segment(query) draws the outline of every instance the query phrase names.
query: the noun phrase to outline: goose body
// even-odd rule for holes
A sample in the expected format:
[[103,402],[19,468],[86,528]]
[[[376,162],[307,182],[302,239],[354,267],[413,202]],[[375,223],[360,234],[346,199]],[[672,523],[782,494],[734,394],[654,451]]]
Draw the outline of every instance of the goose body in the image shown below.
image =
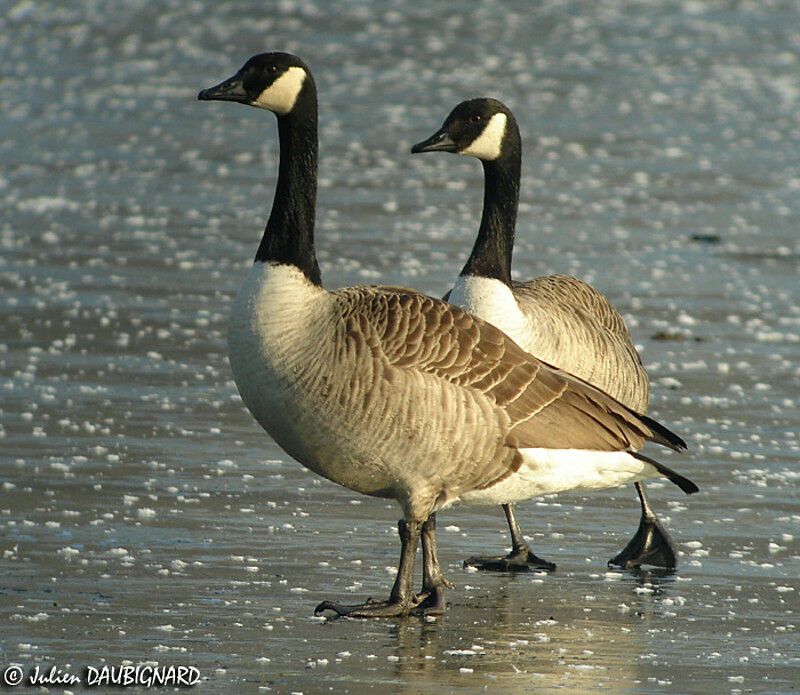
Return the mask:
[[[292,266],[255,262],[233,303],[229,341],[232,370],[243,401],[254,417],[285,451],[313,472],[359,493],[398,500],[407,515],[423,517],[456,503],[479,504],[514,501],[570,489],[601,489],[662,474],[646,460],[634,458],[627,450],[596,451],[562,448],[572,440],[582,444],[581,435],[538,432],[530,441],[552,443],[552,447],[508,446],[515,423],[497,403],[495,391],[501,371],[515,364],[520,372],[518,390],[538,379],[554,382],[539,394],[532,390],[530,406],[516,405],[527,418],[542,412],[542,428],[546,425],[545,405],[558,410],[562,390],[586,391],[602,403],[599,408],[588,399],[581,406],[597,411],[594,417],[626,418],[631,416],[613,400],[563,373],[533,360],[492,326],[427,296],[401,288],[356,287],[325,291]],[[641,448],[645,428],[608,439],[591,431],[584,432],[585,446]],[[495,359],[487,359],[484,353],[490,349],[501,351]],[[496,377],[486,380],[485,369],[498,370]],[[469,432],[469,440],[451,434]],[[431,468],[431,459],[444,462]],[[568,402],[559,407],[569,414]]]
[[[677,473],[636,453],[647,439],[678,449],[684,442],[659,424],[637,415],[599,390],[530,356],[494,326],[451,305],[409,289],[390,287],[353,287],[327,291],[322,287],[313,242],[317,155],[317,105],[313,78],[302,60],[289,54],[273,53],[252,57],[231,79],[200,93],[199,98],[236,101],[273,111],[277,115],[281,149],[279,173],[272,210],[253,265],[233,303],[229,333],[229,354],[235,381],[244,402],[256,420],[286,452],[311,471],[359,493],[397,500],[405,516],[398,525],[402,548],[397,577],[389,600],[346,607],[326,601],[317,608],[360,617],[407,615],[410,611],[435,612],[443,609],[443,587],[448,585],[437,564],[434,530],[436,511],[459,502],[488,504],[576,484],[556,474],[560,460],[582,458],[588,485],[596,486],[663,475],[683,486],[692,484]],[[423,593],[413,594],[414,559],[420,537],[423,542]],[[571,423],[568,437],[555,423]]]
[[[412,148],[412,152],[445,151],[476,157],[482,161],[485,174],[484,206],[479,232],[471,255],[446,298],[450,302],[496,325],[529,353],[594,385],[636,412],[645,413],[649,399],[649,379],[623,319],[606,297],[589,284],[566,275],[549,275],[526,282],[512,282],[510,268],[518,203],[521,160],[521,140],[515,118],[507,106],[492,98],[465,100],[454,109],[438,132]],[[647,561],[674,567],[675,555],[668,537],[648,505],[642,486],[636,485],[642,505],[640,528],[630,545],[611,562],[631,566]],[[535,556],[526,545],[511,508],[505,509],[512,535],[512,553],[506,558],[475,559],[471,564],[487,569],[508,569],[528,565],[552,570],[556,566]],[[567,475],[581,481],[581,475],[572,467]]]
[[623,319],[605,296],[590,285],[574,277],[562,275],[548,275],[526,282],[512,282],[510,286],[499,279],[461,274],[447,296],[449,302],[489,321],[502,330],[523,348],[543,361],[563,369],[601,389],[630,408],[641,413],[646,412],[649,399],[649,379]]
[[[423,330],[428,315],[443,313],[428,297],[400,288],[344,288],[328,292],[313,284],[292,266],[255,263],[234,302],[229,340],[230,358],[235,380],[243,401],[254,417],[288,454],[313,472],[359,493],[398,500],[407,515],[426,518],[433,510],[459,498],[461,476],[447,466],[431,470],[427,456],[436,455],[447,461],[464,460],[464,446],[442,434],[463,427],[464,412],[453,405],[464,396],[461,388],[427,370],[409,366],[408,335],[411,322]],[[476,428],[470,455],[476,462],[484,456],[499,457],[495,441],[501,430],[499,414],[490,414],[490,400],[471,393],[473,406],[486,414],[483,430]],[[424,416],[433,403],[442,405],[434,418]],[[416,487],[424,487],[426,495],[415,493]],[[423,509],[413,507],[417,497]]]

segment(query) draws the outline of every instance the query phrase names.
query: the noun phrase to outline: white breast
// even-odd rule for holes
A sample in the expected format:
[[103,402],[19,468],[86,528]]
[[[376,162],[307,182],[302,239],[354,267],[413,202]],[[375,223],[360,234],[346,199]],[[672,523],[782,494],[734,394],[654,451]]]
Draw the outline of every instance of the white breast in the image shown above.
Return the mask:
[[255,418],[276,440],[280,440],[296,410],[308,407],[298,395],[295,386],[302,368],[314,362],[312,355],[314,344],[313,331],[318,324],[326,293],[314,285],[294,266],[256,262],[238,292],[232,307],[229,330],[229,355],[235,382],[245,404]]
[[498,279],[465,275],[457,277],[448,299],[449,303],[467,311],[493,324],[518,343],[528,339],[531,329],[529,320],[521,310],[510,287]]
[[[239,291],[233,305],[229,333],[229,355],[236,385],[246,406],[256,420],[284,451],[310,470],[348,488],[365,494],[395,497],[395,488],[409,458],[388,440],[389,429],[382,417],[386,396],[375,391],[370,363],[349,361],[341,312],[337,310],[334,295],[313,284],[295,267],[256,262]],[[369,402],[380,402],[373,411],[366,407]],[[376,431],[382,431],[385,437],[376,439]]]

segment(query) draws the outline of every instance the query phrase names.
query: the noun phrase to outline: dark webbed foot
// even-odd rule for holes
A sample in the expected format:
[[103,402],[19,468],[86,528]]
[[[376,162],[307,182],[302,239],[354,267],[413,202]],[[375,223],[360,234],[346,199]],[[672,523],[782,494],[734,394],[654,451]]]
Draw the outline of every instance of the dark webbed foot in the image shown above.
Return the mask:
[[445,594],[444,590],[445,586],[453,587],[451,583],[445,580],[441,583],[414,596],[410,601],[394,600],[381,601],[370,598],[362,604],[352,605],[343,605],[330,601],[324,601],[315,608],[315,615],[319,616],[327,611],[331,611],[342,617],[365,618],[396,617],[437,615],[444,614],[446,607]]
[[316,607],[314,612],[317,617],[327,611],[332,611],[340,616],[359,618],[392,617],[403,617],[409,615],[413,604],[407,601],[390,600],[386,601],[379,601],[369,598],[364,604],[350,605],[343,605],[330,601],[324,601]]
[[472,557],[465,561],[464,566],[474,567],[480,570],[495,571],[510,571],[514,572],[536,570],[553,571],[557,568],[555,564],[538,557],[530,548],[524,539],[523,534],[515,516],[512,504],[502,505],[509,528],[512,542],[512,550],[507,556],[493,557]]
[[[411,613],[413,615],[430,616],[443,615],[446,611],[446,602],[445,597],[444,584],[429,589],[418,594],[416,598],[417,604]],[[451,583],[447,582],[447,586],[452,587]]]
[[398,530],[401,542],[401,556],[396,580],[388,601],[368,599],[364,604],[350,605],[343,605],[330,601],[324,601],[315,608],[315,615],[319,616],[327,611],[331,611],[340,616],[359,618],[405,617],[412,614],[419,615],[433,614],[444,611],[443,587],[448,583],[441,575],[435,555],[435,539],[433,535],[433,527],[436,521],[426,525],[426,566],[428,570],[423,583],[423,592],[417,596],[413,592],[413,576],[414,562],[419,538],[423,530],[424,524],[417,522],[408,522],[401,520],[398,524]]
[[472,557],[465,561],[465,566],[475,567],[476,569],[490,571],[505,571],[518,572],[536,570],[555,571],[556,565],[537,556],[527,546],[523,547],[504,556],[494,557]]
[[443,615],[446,611],[447,603],[445,597],[445,588],[453,588],[455,585],[442,577],[442,581],[433,586],[423,588],[422,592],[415,596],[415,604],[409,615],[418,616],[434,616]]
[[423,591],[415,596],[416,605],[414,613],[424,615],[441,615],[446,611],[445,588],[454,588],[454,584],[443,575],[439,562],[435,536],[436,514],[431,514],[428,519],[422,527],[421,536],[423,551]]
[[635,487],[640,500],[641,508],[640,526],[634,536],[623,550],[608,562],[608,566],[615,566],[627,569],[633,569],[646,565],[673,570],[677,564],[675,549],[669,535],[660,522],[650,506],[642,482],[636,482]]
[[667,532],[656,517],[648,517],[642,516],[639,527],[636,533],[624,549],[608,562],[608,566],[615,566],[627,569],[631,569],[646,565],[674,570],[677,564],[675,549]]

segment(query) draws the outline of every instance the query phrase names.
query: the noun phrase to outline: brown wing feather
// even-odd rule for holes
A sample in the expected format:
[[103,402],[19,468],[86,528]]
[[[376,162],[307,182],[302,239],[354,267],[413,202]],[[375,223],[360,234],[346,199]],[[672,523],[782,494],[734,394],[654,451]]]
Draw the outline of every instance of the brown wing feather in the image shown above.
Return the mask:
[[387,317],[379,323],[384,328],[380,338],[382,350],[390,364],[414,368],[490,396],[508,415],[515,440],[523,447],[574,448],[601,450],[617,450],[642,447],[644,440],[653,438],[653,432],[636,414],[606,394],[581,380],[546,364],[525,352],[492,325],[442,301],[402,288],[370,288],[372,306]]
[[622,317],[603,294],[581,280],[565,275],[548,275],[523,283],[512,283],[513,292],[521,310],[536,324],[534,344],[520,343],[546,361],[573,374],[598,387],[627,406],[641,413],[646,412],[649,398],[649,379]]
[[[481,391],[467,387],[467,382],[504,368],[496,362],[475,359],[481,336],[472,321],[449,310],[446,304],[410,290],[360,287],[337,290],[331,293],[338,301],[334,316],[344,318],[344,325],[358,317],[357,336],[347,333],[358,354],[357,361],[349,364],[371,364],[377,380],[366,389],[359,389],[355,397],[363,399],[367,393],[391,393],[380,401],[386,410],[384,418],[397,430],[408,432],[403,437],[409,447],[430,445],[431,450],[440,449],[441,455],[429,461],[417,481],[417,488],[411,496],[431,493],[436,497],[453,498],[468,490],[481,489],[495,484],[519,468],[521,461],[515,449],[503,443],[511,424],[507,415]],[[465,430],[471,434],[467,441],[463,436]],[[476,366],[470,373],[469,364]],[[487,344],[486,349],[497,350]]]

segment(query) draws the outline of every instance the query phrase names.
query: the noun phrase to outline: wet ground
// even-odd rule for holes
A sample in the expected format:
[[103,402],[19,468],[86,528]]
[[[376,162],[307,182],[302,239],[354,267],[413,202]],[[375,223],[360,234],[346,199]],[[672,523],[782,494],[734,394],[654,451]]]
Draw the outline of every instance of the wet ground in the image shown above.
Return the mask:
[[[277,3],[273,9],[241,2],[80,3],[21,1],[0,17],[3,87],[0,103],[0,529],[0,665],[81,674],[86,666],[153,664],[198,667],[197,692],[410,693],[491,692],[796,693],[800,666],[798,395],[800,388],[800,227],[799,12],[792,3],[431,3],[403,9],[388,3]],[[326,621],[312,616],[319,600],[382,597],[389,591],[397,558],[396,508],[317,480],[282,453],[244,412],[230,377],[225,346],[228,306],[254,252],[273,192],[277,139],[273,116],[250,109],[195,101],[196,91],[230,75],[249,55],[264,50],[293,50],[310,63],[320,91],[321,161],[317,244],[325,284],[400,283],[441,296],[467,256],[480,213],[481,169],[474,160],[442,155],[410,156],[410,145],[433,132],[457,101],[480,94],[501,98],[515,110],[525,141],[524,178],[514,268],[520,280],[553,271],[577,275],[605,292],[625,316],[653,380],[652,413],[688,439],[689,453],[658,457],[698,482],[702,491],[689,499],[668,483],[650,483],[651,500],[675,539],[681,565],[673,576],[609,571],[605,566],[634,532],[639,512],[633,489],[549,498],[520,505],[519,518],[539,554],[559,564],[555,574],[491,575],[465,570],[462,559],[506,545],[501,510],[450,509],[439,517],[440,554],[453,588],[445,617],[421,621]]]

